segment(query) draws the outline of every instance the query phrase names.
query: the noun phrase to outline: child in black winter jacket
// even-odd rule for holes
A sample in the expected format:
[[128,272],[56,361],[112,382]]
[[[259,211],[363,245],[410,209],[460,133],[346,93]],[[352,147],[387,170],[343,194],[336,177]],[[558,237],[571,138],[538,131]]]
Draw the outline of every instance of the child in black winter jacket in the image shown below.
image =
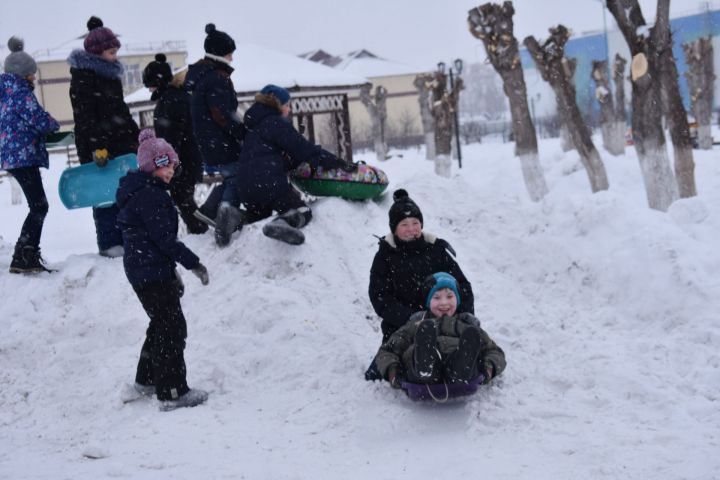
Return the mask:
[[205,391],[188,388],[183,354],[187,329],[180,302],[183,291],[182,283],[175,269],[177,261],[201,279],[202,285],[207,285],[209,280],[207,269],[200,262],[198,257],[177,239],[178,221],[174,204],[167,191],[175,169],[179,162],[178,156],[165,140],[156,138],[151,129],[141,131],[138,155],[138,171],[131,171],[121,179],[116,198],[120,210],[118,220],[123,236],[125,273],[150,320],[137,368],[135,388],[141,393],[148,395],[156,394],[163,411],[198,405],[209,397]]

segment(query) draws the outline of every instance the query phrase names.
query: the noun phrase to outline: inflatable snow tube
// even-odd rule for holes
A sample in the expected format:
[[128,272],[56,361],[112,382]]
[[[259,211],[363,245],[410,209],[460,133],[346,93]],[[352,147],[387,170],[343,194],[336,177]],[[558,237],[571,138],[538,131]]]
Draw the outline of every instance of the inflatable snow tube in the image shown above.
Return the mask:
[[354,200],[362,200],[371,199],[381,195],[388,185],[388,178],[383,171],[375,167],[360,163],[356,172],[346,172],[341,169],[331,169],[325,170],[320,167],[314,174],[309,164],[304,163],[291,173],[290,178],[293,184],[302,191],[310,195],[339,197]]
[[449,399],[475,394],[479,386],[485,378],[482,374],[466,383],[454,383],[448,384],[444,383],[438,384],[425,384],[413,383],[405,381],[401,384],[402,388],[407,394],[409,398],[416,401],[427,400],[433,400],[439,403],[443,403]]

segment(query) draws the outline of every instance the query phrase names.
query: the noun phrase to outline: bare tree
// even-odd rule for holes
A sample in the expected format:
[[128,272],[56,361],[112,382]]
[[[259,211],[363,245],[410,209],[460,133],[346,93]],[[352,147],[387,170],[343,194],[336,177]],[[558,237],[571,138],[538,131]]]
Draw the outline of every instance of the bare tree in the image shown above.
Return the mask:
[[596,88],[595,93],[601,109],[601,128],[604,148],[613,155],[622,155],[624,152],[624,146],[625,142],[624,131],[617,128],[617,117],[615,111],[615,106],[610,84],[608,72],[608,62],[605,60],[592,62],[592,71],[591,76],[595,82]]
[[[557,109],[557,114],[560,120],[560,129],[561,147],[564,153],[573,150],[575,148],[568,126],[566,119],[563,113],[563,106],[562,108],[560,97],[556,95]],[[568,82],[573,82],[573,80],[577,64],[577,59],[565,59],[566,61],[562,72],[566,74]]]
[[383,86],[379,85],[375,88],[375,94],[373,99],[371,96],[372,85],[368,83],[362,86],[360,92],[360,100],[366,108],[369,114],[371,122],[374,148],[378,161],[386,161],[388,149],[385,137],[386,131],[387,110],[386,103],[387,91]]
[[459,76],[455,81],[451,92],[447,90],[447,75],[442,72],[435,72],[433,82],[431,83],[432,95],[431,111],[435,127],[435,147],[436,151],[435,166],[435,173],[441,176],[450,177],[452,161],[451,157],[454,128],[454,113],[458,103],[460,92],[463,88],[463,81]]
[[691,103],[691,110],[698,125],[698,147],[705,150],[712,148],[711,121],[715,78],[714,71],[712,37],[704,37],[692,42],[684,43],[683,48],[688,70],[685,74],[689,87]]
[[573,143],[579,154],[588,176],[592,191],[596,192],[608,189],[608,181],[606,172],[599,154],[592,141],[590,130],[584,122],[576,102],[576,93],[568,63],[564,56],[564,47],[570,36],[569,30],[563,24],[550,29],[550,36],[541,46],[533,36],[526,37],[524,43],[533,58],[542,78],[550,84],[556,96],[559,110],[567,127]]
[[[632,124],[634,145],[637,151],[649,206],[654,209],[665,211],[678,196],[678,189],[670,164],[662,126],[662,110],[660,92],[660,72],[658,42],[660,30],[669,28],[668,21],[662,22],[659,15],[655,29],[647,36],[640,29],[645,22],[637,0],[607,0],[606,6],[614,17],[628,45],[632,55],[631,77],[632,81]],[[658,12],[662,3],[667,4],[668,0],[658,0]]]
[[420,74],[415,77],[414,81],[414,85],[418,91],[418,99],[420,107],[421,118],[426,148],[426,159],[430,160],[434,160],[436,155],[435,138],[435,123],[431,112],[432,84],[434,76],[430,74]]
[[666,103],[663,103],[664,113],[667,119],[671,140],[673,144],[675,174],[681,199],[697,196],[694,172],[695,167],[687,114],[679,89],[678,78],[678,71],[672,49],[672,36],[669,26],[669,0],[659,0],[658,5],[658,11],[655,26],[652,27],[653,35],[656,35],[658,47],[661,85],[665,96]]
[[504,91],[509,99],[515,143],[515,153],[520,159],[525,182],[530,198],[534,201],[539,201],[547,194],[548,190],[539,160],[536,134],[529,111],[526,88],[519,53],[517,40],[513,33],[513,21],[514,9],[511,1],[505,1],[502,5],[487,3],[470,10],[468,18],[470,33],[483,42],[490,62],[503,80]]
[[613,136],[617,138],[618,142],[622,139],[622,152],[624,155],[624,147],[626,143],[625,139],[627,126],[625,103],[625,67],[627,63],[626,59],[616,53],[613,65],[613,78],[615,86],[615,103],[614,107],[615,113],[615,132]]

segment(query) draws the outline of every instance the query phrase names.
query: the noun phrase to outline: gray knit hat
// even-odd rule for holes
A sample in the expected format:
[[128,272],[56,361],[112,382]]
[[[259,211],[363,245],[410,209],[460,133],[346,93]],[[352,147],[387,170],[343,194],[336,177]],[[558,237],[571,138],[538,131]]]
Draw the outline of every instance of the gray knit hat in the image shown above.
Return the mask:
[[4,71],[7,73],[12,73],[24,78],[37,72],[37,65],[34,59],[28,54],[23,51],[24,45],[23,40],[14,36],[9,39],[8,44],[9,49],[11,52],[6,58],[4,62]]

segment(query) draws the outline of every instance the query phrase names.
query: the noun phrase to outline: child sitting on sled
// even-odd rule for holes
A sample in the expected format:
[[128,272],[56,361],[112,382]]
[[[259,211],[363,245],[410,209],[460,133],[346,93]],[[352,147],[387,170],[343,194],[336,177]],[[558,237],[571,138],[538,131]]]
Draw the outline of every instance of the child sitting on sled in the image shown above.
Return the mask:
[[460,298],[455,278],[448,273],[439,272],[427,277],[426,311],[417,312],[381,346],[374,360],[380,372],[393,388],[402,388],[403,382],[426,384],[445,384],[468,383],[482,375],[485,384],[505,369],[506,363],[504,353],[480,326],[479,320],[470,313],[456,313]]

